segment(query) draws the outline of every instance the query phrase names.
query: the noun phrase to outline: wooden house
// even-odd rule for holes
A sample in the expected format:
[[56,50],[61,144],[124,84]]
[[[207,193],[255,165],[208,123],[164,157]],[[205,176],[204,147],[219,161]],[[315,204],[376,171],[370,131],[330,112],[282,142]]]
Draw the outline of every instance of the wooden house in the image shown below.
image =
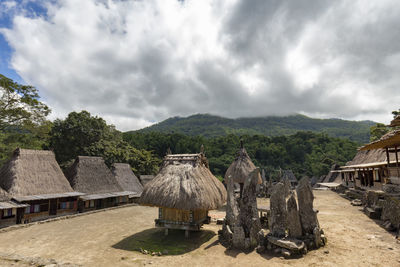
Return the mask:
[[[399,159],[400,135],[400,129],[396,129],[391,131],[383,136],[378,140],[370,143],[360,148],[360,151],[377,150],[384,151],[385,156],[385,160],[384,167],[382,172],[384,181],[385,184],[394,185],[385,187],[391,187],[400,193],[400,166]],[[393,126],[395,124],[392,120]]]
[[197,154],[170,154],[165,156],[160,172],[156,175],[154,179],[148,182],[144,187],[142,195],[140,199],[140,203],[146,205],[159,207],[159,215],[155,222],[156,227],[162,227],[166,229],[166,235],[169,229],[179,229],[186,230],[184,234],[188,235],[190,231],[199,230],[203,224],[209,222],[208,211],[222,206],[226,200],[227,193],[225,188],[221,182],[211,173],[208,167],[208,161],[203,153]]
[[[243,188],[245,180],[246,180],[251,172],[256,169],[256,167],[248,155],[246,150],[243,145],[243,143],[241,140],[240,147],[237,153],[235,160],[231,164],[227,170],[224,178],[226,185],[229,179],[233,179],[234,184],[239,184],[240,188],[240,197],[242,194]],[[258,174],[259,178],[258,179],[258,184],[262,184],[262,179],[260,174]]]
[[22,219],[23,222],[28,222],[46,219],[50,217],[76,213],[77,209],[77,199],[82,193],[76,192],[72,189],[56,161],[53,151],[46,151],[22,149],[16,149],[13,154],[12,158],[5,164],[0,171],[0,185],[9,195],[15,201],[29,205],[25,210]]
[[129,195],[129,202],[134,202],[141,196],[143,189],[143,187],[139,180],[133,172],[131,167],[129,164],[125,163],[114,163],[112,166],[111,170],[114,176],[118,183],[124,191],[129,191],[133,193]]
[[136,192],[124,191],[123,189],[119,184],[109,168],[106,165],[101,157],[78,156],[74,163],[64,172],[72,188],[77,191],[85,193],[85,195],[80,197],[78,209],[80,212],[116,206],[128,203],[129,201],[129,195],[134,195]]
[[1,228],[16,224],[19,224],[23,222],[24,209],[30,206],[27,204],[23,204],[12,201],[8,193],[1,188],[0,189],[0,228]]

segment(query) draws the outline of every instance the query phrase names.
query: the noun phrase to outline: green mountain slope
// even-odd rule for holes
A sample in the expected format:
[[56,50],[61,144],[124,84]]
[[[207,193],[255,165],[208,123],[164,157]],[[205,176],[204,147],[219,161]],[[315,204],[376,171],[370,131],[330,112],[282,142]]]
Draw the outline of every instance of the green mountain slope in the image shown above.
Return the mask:
[[316,119],[301,115],[296,115],[281,117],[276,116],[249,118],[230,119],[222,117],[206,114],[197,114],[187,117],[174,117],[137,131],[144,133],[152,132],[171,133],[179,133],[191,136],[217,137],[229,134],[240,135],[246,134],[251,135],[264,135],[271,136],[288,135],[293,134],[299,131],[310,131],[314,132],[325,133],[332,137],[346,138],[361,143],[367,143],[369,140],[369,135],[370,127],[376,123],[369,121],[349,121],[338,119]]

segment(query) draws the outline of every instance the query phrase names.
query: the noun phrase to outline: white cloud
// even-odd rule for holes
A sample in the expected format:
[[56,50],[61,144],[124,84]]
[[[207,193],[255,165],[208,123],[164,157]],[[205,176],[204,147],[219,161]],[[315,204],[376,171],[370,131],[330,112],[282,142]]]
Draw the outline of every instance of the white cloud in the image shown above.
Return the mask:
[[122,130],[136,129],[171,116],[207,112],[230,117],[248,116],[281,115],[300,112],[314,116],[385,120],[390,120],[390,111],[399,108],[398,78],[400,46],[400,4],[396,1],[374,1],[368,4],[363,1],[305,1],[266,1],[190,0],[184,1],[168,0],[128,1],[63,0],[55,2],[42,1],[47,10],[46,16],[32,15],[22,5],[9,7],[15,11],[12,28],[0,30],[15,51],[11,61],[12,66],[25,81],[36,86],[53,110],[53,117],[62,117],[71,111],[85,109],[106,119]]

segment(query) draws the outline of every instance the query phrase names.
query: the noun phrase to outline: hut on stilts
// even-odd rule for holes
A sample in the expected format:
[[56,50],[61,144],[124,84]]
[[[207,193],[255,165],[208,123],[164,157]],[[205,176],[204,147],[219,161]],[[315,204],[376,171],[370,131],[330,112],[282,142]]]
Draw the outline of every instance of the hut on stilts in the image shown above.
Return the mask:
[[208,162],[203,152],[196,154],[169,154],[165,156],[161,169],[154,179],[150,181],[145,185],[140,201],[141,204],[159,207],[159,217],[155,221],[155,226],[165,228],[165,234],[168,234],[168,229],[180,229],[184,230],[187,238],[190,231],[198,231],[204,223],[208,223],[210,219],[208,215],[208,211],[220,207],[225,203],[227,194],[224,186],[211,172],[208,166]]
[[56,216],[76,213],[78,196],[84,195],[82,193],[76,192],[72,189],[58,164],[52,151],[46,151],[22,149],[17,148],[12,157],[0,170],[0,185],[10,196],[14,200],[20,203],[31,205],[24,210],[24,215],[17,214],[18,219],[20,219],[24,222],[28,222],[40,220]]
[[118,183],[124,191],[129,191],[135,193],[130,195],[129,196],[129,202],[131,203],[133,202],[140,197],[143,190],[143,187],[139,180],[133,172],[130,165],[126,163],[114,163],[111,168],[111,170],[114,176]]
[[128,196],[136,193],[134,192],[124,191],[115,178],[101,157],[82,156],[78,156],[74,163],[66,170],[65,174],[72,188],[78,191],[86,194],[80,198],[79,205],[79,212],[112,207],[128,203]]

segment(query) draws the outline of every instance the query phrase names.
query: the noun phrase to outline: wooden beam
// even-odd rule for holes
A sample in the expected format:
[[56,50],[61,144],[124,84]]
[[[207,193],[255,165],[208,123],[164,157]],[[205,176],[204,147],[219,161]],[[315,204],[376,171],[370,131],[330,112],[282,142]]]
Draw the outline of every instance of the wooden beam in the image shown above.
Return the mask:
[[396,166],[398,177],[400,177],[399,163],[398,156],[398,152],[397,154],[398,150],[396,145],[395,147],[395,154],[396,162]]
[[388,168],[390,164],[390,158],[388,149],[386,146],[386,153]]

